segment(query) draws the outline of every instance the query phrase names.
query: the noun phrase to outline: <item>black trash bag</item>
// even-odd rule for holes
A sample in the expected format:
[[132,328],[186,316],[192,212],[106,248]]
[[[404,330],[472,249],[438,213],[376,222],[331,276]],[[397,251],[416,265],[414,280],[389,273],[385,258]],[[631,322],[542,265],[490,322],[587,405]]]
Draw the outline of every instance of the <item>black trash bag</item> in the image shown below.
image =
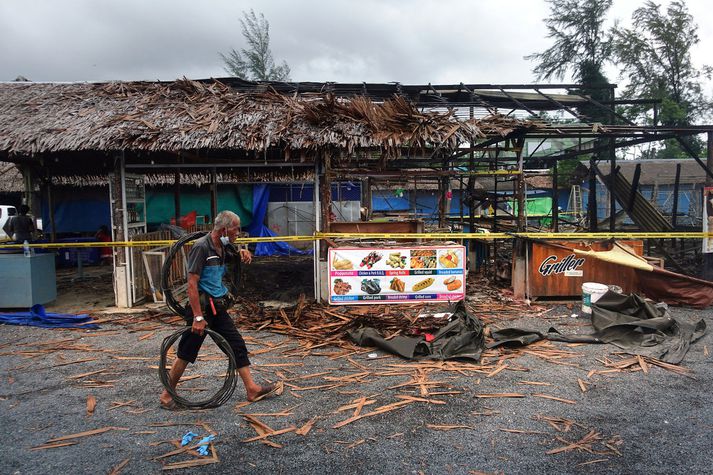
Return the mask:
[[592,304],[592,325],[594,332],[582,335],[569,335],[560,333],[556,328],[551,327],[546,330],[523,327],[491,328],[491,336],[494,341],[488,345],[488,349],[504,345],[514,345],[523,346],[543,339],[573,343],[607,343],[615,345],[631,354],[651,357],[673,364],[679,364],[685,356],[691,344],[701,338],[706,332],[706,324],[703,318],[691,324],[679,318],[672,317],[665,305],[652,303],[637,294],[626,295],[608,290],[597,302]]
[[346,332],[349,338],[360,346],[373,346],[409,359],[434,359],[438,360],[459,359],[479,360],[484,346],[483,324],[478,318],[469,314],[466,310],[464,302],[460,301],[455,305],[453,313],[448,323],[435,334],[433,340],[428,343],[424,337],[408,337],[400,336],[387,340],[375,329],[371,327],[364,327]]

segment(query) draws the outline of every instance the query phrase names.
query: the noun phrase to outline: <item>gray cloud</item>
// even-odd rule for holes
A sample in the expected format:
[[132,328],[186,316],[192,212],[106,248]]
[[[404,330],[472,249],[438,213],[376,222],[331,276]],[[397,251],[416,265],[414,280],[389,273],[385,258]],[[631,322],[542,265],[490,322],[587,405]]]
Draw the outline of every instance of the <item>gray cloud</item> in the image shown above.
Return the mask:
[[[252,3],[245,0],[216,0],[201,2],[181,0],[5,0],[0,3],[0,80],[11,80],[20,74],[34,81],[171,80],[185,76],[191,78],[222,77],[226,75],[218,53],[243,46],[239,21],[242,11],[252,8],[263,13],[270,23],[273,54],[278,61],[286,60],[292,68],[292,79],[298,81],[437,83],[526,83],[535,81],[531,71],[533,65],[522,57],[548,47],[542,20],[549,12],[544,0],[501,0],[495,3],[484,0],[346,0],[289,2],[270,0]],[[703,47],[713,33],[704,17],[698,18]],[[709,16],[701,1],[689,0],[691,13]],[[627,19],[634,5],[621,7],[613,13],[623,12]]]

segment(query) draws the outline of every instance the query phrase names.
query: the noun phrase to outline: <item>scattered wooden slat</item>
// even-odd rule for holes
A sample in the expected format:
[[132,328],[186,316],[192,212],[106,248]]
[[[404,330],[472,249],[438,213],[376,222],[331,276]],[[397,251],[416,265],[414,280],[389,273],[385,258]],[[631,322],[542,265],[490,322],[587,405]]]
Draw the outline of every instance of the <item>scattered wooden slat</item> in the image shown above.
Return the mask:
[[642,355],[638,355],[636,356],[639,364],[645,374],[648,374],[649,370],[649,367],[645,360],[640,356]]
[[498,367],[493,371],[487,374],[486,377],[488,378],[492,377],[496,375],[507,368],[508,368],[508,364],[506,363],[504,363]]
[[122,407],[131,406],[134,402],[135,404],[136,400],[130,400],[125,402],[117,401],[113,401],[111,407],[108,408],[107,411],[115,409]]
[[242,440],[242,442],[247,443],[264,439],[265,438],[274,436],[298,430],[295,426],[291,426],[287,428],[274,431],[261,435]]
[[543,394],[532,394],[533,397],[537,397],[556,401],[569,404],[576,404],[576,401],[574,401],[557,397],[549,395]]
[[576,465],[576,467],[580,467],[597,463],[600,463],[609,461],[610,460],[605,458],[603,459],[598,459],[590,461],[580,463]]
[[459,429],[468,429],[473,430],[476,428],[471,426],[465,425],[446,425],[430,424],[426,424],[426,427],[430,429],[443,431],[447,431]]
[[391,411],[399,408],[407,404],[411,404],[415,401],[407,400],[403,400],[388,405],[382,406],[369,413],[361,414],[359,416],[351,417],[332,426],[333,429],[339,428],[363,418],[369,417]]
[[299,435],[306,436],[311,430],[316,422],[318,418],[316,417],[315,417],[311,419],[301,427],[294,432]]
[[525,385],[529,385],[548,386],[553,386],[551,383],[534,381],[522,380],[517,383],[518,384]]
[[545,432],[539,431],[530,430],[512,429],[505,429],[501,428],[500,431],[504,432],[522,434],[545,434]]
[[96,399],[93,395],[89,395],[87,398],[86,407],[86,415],[89,416],[93,415],[94,412],[96,407]]
[[416,397],[408,395],[396,395],[397,398],[411,401],[416,402],[423,402],[431,404],[442,405],[447,404],[447,402],[442,400],[435,399],[431,399]]
[[99,369],[101,370],[97,370],[85,373],[69,376],[68,379],[80,379],[89,376],[103,373],[107,371],[106,369]]
[[137,341],[140,341],[145,340],[154,336],[156,332],[155,331],[146,334],[138,338]]
[[129,463],[130,459],[131,458],[127,458],[112,468],[110,472],[109,471],[109,475],[118,475],[120,474],[122,469]]
[[73,361],[65,362],[57,364],[50,366],[50,368],[54,368],[58,367],[87,362],[95,361],[99,358],[85,358],[87,359],[82,359]]
[[69,442],[48,443],[40,446],[33,447],[29,450],[35,451],[38,450],[42,450],[62,447],[69,446],[77,444],[77,442],[75,441],[71,441]]
[[476,395],[473,397],[480,398],[523,398],[527,396],[525,394],[517,393],[481,393]]
[[128,428],[119,427],[111,426],[101,428],[68,435],[54,438],[47,441],[47,443],[58,442],[78,438],[95,435],[110,431],[117,430],[126,431],[130,429]]

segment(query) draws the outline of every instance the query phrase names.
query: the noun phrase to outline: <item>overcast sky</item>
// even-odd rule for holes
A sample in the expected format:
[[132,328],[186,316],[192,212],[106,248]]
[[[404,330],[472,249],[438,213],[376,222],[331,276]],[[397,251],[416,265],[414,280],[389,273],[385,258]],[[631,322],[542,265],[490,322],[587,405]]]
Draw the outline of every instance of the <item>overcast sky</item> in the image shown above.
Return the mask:
[[[531,83],[533,63],[522,59],[526,54],[544,51],[549,45],[543,20],[550,13],[545,0],[304,0],[298,1],[196,0],[0,0],[0,81],[10,81],[21,75],[35,81],[172,80],[185,76],[189,78],[226,77],[219,53],[244,46],[239,21],[242,12],[252,8],[264,14],[270,24],[272,53],[277,61],[286,60],[292,69],[291,78],[295,81],[438,83]],[[700,44],[694,52],[694,59],[699,66],[713,47],[713,13],[708,0],[689,0],[687,4],[699,27]],[[616,0],[609,18],[628,23],[633,9],[643,4],[643,0]]]

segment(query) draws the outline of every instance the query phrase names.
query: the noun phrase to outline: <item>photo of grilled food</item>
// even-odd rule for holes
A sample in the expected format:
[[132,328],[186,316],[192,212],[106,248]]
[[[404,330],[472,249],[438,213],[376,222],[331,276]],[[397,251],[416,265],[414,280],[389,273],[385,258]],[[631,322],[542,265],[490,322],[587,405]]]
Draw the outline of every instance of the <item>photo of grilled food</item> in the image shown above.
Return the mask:
[[434,283],[435,279],[431,277],[430,277],[420,281],[413,285],[412,290],[417,292],[425,289],[432,285]]
[[337,295],[344,295],[351,291],[351,285],[339,278],[334,280],[334,286],[333,284],[334,293]]
[[462,281],[454,276],[451,276],[451,277],[444,279],[443,283],[446,287],[448,291],[454,291],[458,289],[462,286]]
[[439,258],[439,262],[443,268],[457,268],[460,261],[459,257],[458,252],[451,250],[447,250],[441,254]]
[[436,250],[426,249],[415,249],[410,251],[410,268],[415,269],[435,269],[437,266],[437,259]]
[[348,259],[340,258],[339,256],[335,255],[332,262],[332,268],[339,270],[353,270],[353,265],[352,261]]
[[394,253],[390,253],[387,260],[386,260],[385,264],[395,269],[397,268],[401,269],[405,268],[406,264],[407,256],[402,256],[400,252],[396,252]]
[[393,290],[397,292],[404,292],[405,290],[405,282],[397,277],[394,277],[390,282],[390,289]]

